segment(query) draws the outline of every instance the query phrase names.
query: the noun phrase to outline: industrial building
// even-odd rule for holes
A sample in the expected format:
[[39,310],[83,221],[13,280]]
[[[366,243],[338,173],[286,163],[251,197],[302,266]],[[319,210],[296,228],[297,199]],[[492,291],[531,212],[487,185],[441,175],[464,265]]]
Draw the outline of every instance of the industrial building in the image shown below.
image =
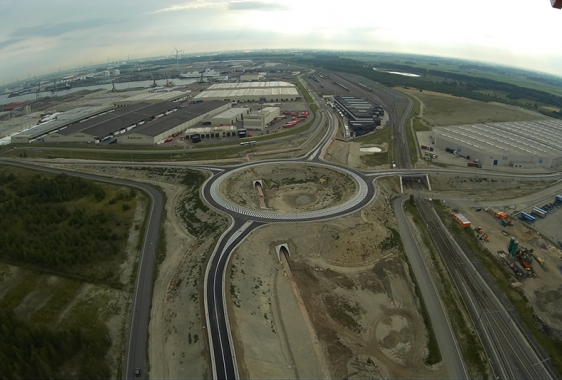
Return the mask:
[[348,125],[354,137],[359,136],[372,132],[381,124],[381,119],[384,115],[384,111],[382,107],[364,98],[345,96],[334,96],[334,105],[348,120]]
[[268,124],[272,122],[274,118],[280,115],[280,107],[266,107],[260,110],[252,112],[245,117],[244,122],[244,128],[251,130],[264,130]]
[[230,108],[231,104],[226,102],[218,101],[209,101],[188,106],[169,113],[158,118],[154,118],[152,121],[148,121],[117,136],[117,143],[126,144],[156,144],[172,136],[195,126],[199,123],[208,118],[218,114]]
[[44,137],[44,142],[94,142],[100,140],[108,139],[148,122],[163,116],[179,107],[179,103],[169,102],[162,102],[157,104],[139,103],[131,106],[116,108],[113,112],[71,125],[66,128],[62,128],[55,132],[50,133]]
[[267,73],[263,72],[259,72],[261,73],[245,73],[241,75],[240,76],[240,81],[259,81],[265,77]]
[[242,102],[263,101],[275,102],[284,101],[295,101],[301,98],[294,85],[286,82],[242,82],[238,83],[224,83],[212,85],[206,90],[195,96],[192,100],[195,102],[203,100],[213,100],[236,101]]
[[440,148],[471,161],[476,161],[483,165],[497,166],[502,165],[525,168],[543,167],[548,168],[562,165],[562,120],[549,119],[545,120],[478,124],[431,128],[431,137],[433,144]]
[[67,128],[72,125],[93,118],[112,113],[115,108],[114,106],[104,106],[102,107],[81,107],[56,115],[56,117],[49,121],[32,127],[12,136],[11,137],[11,143],[27,143],[35,141],[37,139],[41,139],[49,135],[49,133],[54,133],[60,130]]
[[212,117],[207,119],[206,122],[214,126],[225,125],[231,125],[239,121],[244,120],[244,117],[250,113],[250,108],[230,108],[225,111],[218,114]]
[[114,104],[118,107],[123,107],[128,106],[139,103],[149,103],[153,104],[165,101],[177,101],[185,99],[188,95],[184,92],[178,91],[168,91],[166,92],[156,92],[144,93],[136,95],[123,99],[118,100]]

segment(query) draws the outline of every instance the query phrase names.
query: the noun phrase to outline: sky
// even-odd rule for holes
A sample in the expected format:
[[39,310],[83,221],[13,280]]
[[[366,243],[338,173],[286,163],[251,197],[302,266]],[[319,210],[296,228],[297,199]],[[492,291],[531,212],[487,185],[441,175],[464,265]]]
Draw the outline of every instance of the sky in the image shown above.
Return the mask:
[[562,11],[551,7],[550,0],[353,0],[281,0],[275,1],[183,0],[0,0],[0,84],[48,73],[112,61],[171,55],[175,47],[187,53],[239,50],[302,48],[311,49],[398,52],[470,59],[530,69],[562,76]]

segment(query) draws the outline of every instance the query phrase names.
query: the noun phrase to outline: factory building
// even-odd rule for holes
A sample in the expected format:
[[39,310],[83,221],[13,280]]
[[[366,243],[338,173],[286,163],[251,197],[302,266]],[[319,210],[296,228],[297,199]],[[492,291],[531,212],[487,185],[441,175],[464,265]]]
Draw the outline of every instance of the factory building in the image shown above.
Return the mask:
[[247,73],[240,75],[240,81],[259,81],[265,77],[266,73],[265,72],[262,72],[258,73]]
[[381,125],[381,119],[384,115],[384,111],[382,107],[373,103],[367,99],[363,98],[344,96],[334,96],[334,105],[348,120],[348,125],[354,138],[371,132]]
[[116,108],[113,112],[78,123],[72,125],[49,134],[43,138],[45,142],[59,142],[63,143],[72,142],[95,142],[99,140],[109,139],[126,131],[163,116],[180,107],[178,103],[170,102],[162,102],[156,104],[140,103],[127,107]]
[[244,117],[250,113],[250,108],[231,108],[212,117],[207,119],[205,122],[210,124],[214,126],[225,125],[231,125],[239,121],[244,120]]
[[156,144],[172,136],[195,126],[204,120],[220,113],[230,108],[231,104],[226,102],[218,101],[209,101],[188,106],[169,113],[161,117],[145,123],[133,129],[127,131],[117,136],[117,143],[124,144],[147,144],[151,145]]
[[251,130],[264,130],[267,124],[270,124],[274,118],[280,115],[280,107],[266,107],[260,110],[252,112],[245,117],[244,122],[244,128]]
[[439,148],[471,161],[476,161],[485,166],[501,166],[499,165],[527,168],[543,167],[548,168],[562,166],[562,120],[548,119],[533,121],[475,124],[445,127],[432,127],[431,136],[432,142]]
[[246,102],[265,101],[271,102],[292,101],[301,99],[299,94],[294,85],[286,82],[241,82],[239,83],[224,83],[212,85],[207,90],[200,93],[193,98],[193,102],[208,100],[216,100]]
[[136,95],[123,99],[117,100],[114,104],[118,107],[123,107],[128,106],[139,103],[151,103],[153,104],[165,101],[178,101],[187,98],[187,93],[179,91],[170,91],[166,92],[156,92],[144,93]]
[[15,135],[11,136],[11,143],[29,143],[34,141],[43,139],[51,134],[67,128],[72,125],[94,118],[109,114],[113,112],[115,108],[114,106],[106,106],[102,107],[81,107],[65,112],[60,113],[56,115],[49,120],[41,124],[33,126]]

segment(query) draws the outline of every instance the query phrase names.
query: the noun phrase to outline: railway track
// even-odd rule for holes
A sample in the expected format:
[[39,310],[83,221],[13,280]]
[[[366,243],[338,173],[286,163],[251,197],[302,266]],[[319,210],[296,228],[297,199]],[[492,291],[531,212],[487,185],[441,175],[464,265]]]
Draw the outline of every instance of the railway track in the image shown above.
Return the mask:
[[[490,364],[498,378],[505,379],[551,379],[556,377],[540,355],[538,350],[533,341],[526,336],[519,321],[496,295],[464,252],[455,244],[436,213],[427,200],[417,197],[416,203],[421,215],[427,226],[437,247],[449,270],[457,288],[462,296],[474,322],[477,331],[487,351]],[[421,190],[421,185],[415,182],[408,183],[409,188],[415,191]]]

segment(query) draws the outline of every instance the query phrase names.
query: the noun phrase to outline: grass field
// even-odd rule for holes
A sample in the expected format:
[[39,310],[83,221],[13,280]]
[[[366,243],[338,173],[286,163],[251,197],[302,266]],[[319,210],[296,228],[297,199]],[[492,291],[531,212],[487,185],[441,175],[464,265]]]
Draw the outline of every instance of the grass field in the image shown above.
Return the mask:
[[544,83],[534,81],[522,76],[510,75],[504,75],[497,73],[474,70],[469,70],[462,68],[457,65],[440,63],[436,65],[429,62],[407,59],[403,60],[389,60],[382,57],[356,56],[346,56],[342,58],[352,59],[363,62],[377,63],[384,62],[402,65],[407,65],[419,68],[449,72],[494,80],[532,89],[548,92],[555,95],[562,96],[562,88]]
[[353,143],[359,143],[362,145],[382,145],[386,143],[389,147],[387,152],[382,153],[378,153],[366,154],[361,155],[361,161],[366,165],[370,167],[387,164],[390,162],[392,155],[392,145],[391,143],[392,131],[389,127],[382,130],[382,131],[358,138],[353,140]]
[[492,103],[487,103],[479,101],[426,91],[422,92],[415,90],[408,90],[400,89],[405,92],[414,94],[424,105],[423,119],[430,125],[435,126],[444,126],[477,123],[518,121],[541,120],[547,117],[532,112]]

